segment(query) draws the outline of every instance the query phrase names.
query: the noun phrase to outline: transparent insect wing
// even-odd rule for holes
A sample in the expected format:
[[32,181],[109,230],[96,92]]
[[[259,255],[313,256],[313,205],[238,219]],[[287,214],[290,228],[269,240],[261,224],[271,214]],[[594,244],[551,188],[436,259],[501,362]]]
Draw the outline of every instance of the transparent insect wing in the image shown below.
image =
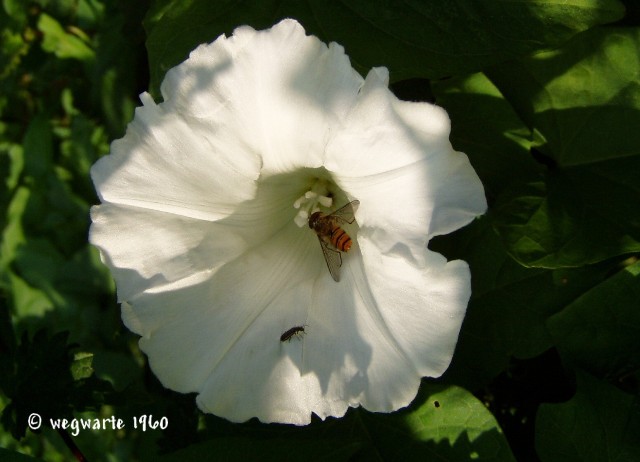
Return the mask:
[[324,258],[327,264],[330,273],[335,282],[339,282],[340,278],[340,269],[342,265],[342,258],[340,252],[329,247],[329,244],[325,242],[322,238],[318,237],[322,250]]
[[350,224],[354,222],[355,218],[355,213],[360,203],[357,199],[351,202],[333,212],[328,217],[337,219],[340,221],[345,222]]

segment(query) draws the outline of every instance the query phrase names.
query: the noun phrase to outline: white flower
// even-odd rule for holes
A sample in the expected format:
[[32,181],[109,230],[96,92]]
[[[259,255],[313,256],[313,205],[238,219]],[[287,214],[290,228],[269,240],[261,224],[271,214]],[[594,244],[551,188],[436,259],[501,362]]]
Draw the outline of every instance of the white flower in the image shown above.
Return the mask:
[[[264,32],[241,26],[232,35],[198,47],[186,61],[168,72],[161,88],[165,101],[157,105],[146,92],[125,137],[112,143],[111,154],[95,163],[91,173],[102,204],[93,208],[90,241],[99,248],[116,281],[125,325],[140,336],[140,347],[148,356],[151,368],[165,386],[180,392],[198,392],[197,405],[203,410],[239,423],[255,416],[263,422],[309,424],[312,412],[321,418],[344,415],[350,405],[387,413],[409,404],[417,393],[421,377],[439,377],[450,363],[470,294],[470,273],[465,261],[450,261],[426,248],[430,238],[462,227],[487,209],[482,186],[466,156],[453,150],[448,139],[451,124],[444,110],[431,104],[399,101],[388,89],[387,69],[375,68],[364,79],[352,69],[342,47],[309,37],[295,20],[285,20]],[[353,226],[344,226],[353,239],[353,249],[342,254],[341,281],[335,282],[329,273],[315,232],[306,225],[309,214],[319,209],[325,214],[355,199],[360,201]],[[282,342],[281,335],[296,326],[296,334]]]

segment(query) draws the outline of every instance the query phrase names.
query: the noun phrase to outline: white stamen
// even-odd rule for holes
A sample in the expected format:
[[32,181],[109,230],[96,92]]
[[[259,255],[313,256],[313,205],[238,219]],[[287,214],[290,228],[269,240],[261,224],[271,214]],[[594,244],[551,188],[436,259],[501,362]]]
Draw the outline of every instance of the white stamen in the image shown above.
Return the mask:
[[294,202],[293,207],[299,211],[294,218],[295,224],[299,227],[303,227],[308,225],[309,216],[313,213],[320,210],[320,207],[329,208],[333,204],[333,199],[327,195],[330,193],[324,180],[317,180],[310,190],[306,191],[304,195],[300,197]]
[[318,199],[318,201],[323,207],[327,207],[328,208],[332,206],[333,200],[331,197],[324,196],[320,196]]
[[306,198],[303,196],[299,198],[294,202],[293,206],[295,209],[299,209],[302,204],[305,200]]
[[300,211],[294,218],[294,220],[295,224],[299,227],[303,227],[307,225],[309,216],[307,212],[305,211]]

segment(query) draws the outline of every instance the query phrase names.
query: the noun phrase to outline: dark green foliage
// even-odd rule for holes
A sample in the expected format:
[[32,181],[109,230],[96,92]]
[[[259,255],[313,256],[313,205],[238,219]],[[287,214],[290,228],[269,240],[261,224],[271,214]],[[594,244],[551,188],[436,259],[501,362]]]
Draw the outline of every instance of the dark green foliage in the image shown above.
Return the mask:
[[68,332],[62,332],[48,339],[45,330],[40,330],[31,340],[24,334],[19,345],[9,354],[2,359],[8,363],[6,369],[11,373],[3,378],[2,390],[11,401],[4,409],[0,420],[5,428],[9,430],[15,438],[19,439],[25,436],[28,416],[32,413],[37,413],[46,421],[51,418],[64,418],[71,419],[73,411],[95,410],[104,402],[103,395],[111,390],[109,384],[94,378],[91,364],[92,354],[83,354],[71,355],[67,344]]
[[390,69],[393,80],[420,77],[437,78],[474,72],[496,63],[563,43],[574,34],[595,25],[615,21],[623,16],[624,7],[616,0],[604,1],[582,0],[570,4],[555,0],[533,6],[526,3],[495,0],[475,0],[397,1],[377,0],[373,1],[309,0],[302,2],[295,0],[238,1],[226,0],[217,2],[195,1],[189,3],[164,1],[148,14],[146,25],[149,36],[148,46],[151,64],[152,88],[157,91],[162,77],[167,70],[185,59],[195,43],[209,42],[222,33],[230,34],[238,24],[248,24],[256,28],[265,28],[282,18],[293,17],[299,20],[308,32],[328,41],[335,41],[343,45],[355,66],[365,73],[370,67],[384,65]]
[[[94,0],[5,0],[0,8],[0,204],[0,404],[0,458],[4,460],[71,460],[68,438],[91,460],[339,460],[623,461],[640,460],[639,266],[640,240],[640,9],[633,0],[594,0],[519,2],[496,0],[372,1],[222,0],[158,1]],[[196,410],[194,395],[181,395],[164,389],[150,371],[133,335],[122,325],[113,283],[96,250],[88,246],[89,206],[98,202],[88,172],[92,164],[109,150],[109,142],[122,136],[143,90],[158,96],[165,71],[183,61],[193,48],[245,24],[266,29],[285,16],[298,19],[309,33],[343,45],[355,68],[364,74],[373,66],[389,67],[393,90],[403,99],[432,101],[446,109],[452,121],[451,144],[468,155],[484,184],[490,211],[461,231],[434,239],[429,248],[471,264],[473,293],[452,365],[442,379],[425,381],[413,405],[392,415],[350,409],[343,419],[315,420],[306,428],[258,423],[234,424]],[[44,418],[122,418],[126,428],[57,433],[47,424],[37,431],[27,430],[27,416],[36,411]],[[168,417],[169,427],[165,431],[134,428],[132,420],[141,416]]]

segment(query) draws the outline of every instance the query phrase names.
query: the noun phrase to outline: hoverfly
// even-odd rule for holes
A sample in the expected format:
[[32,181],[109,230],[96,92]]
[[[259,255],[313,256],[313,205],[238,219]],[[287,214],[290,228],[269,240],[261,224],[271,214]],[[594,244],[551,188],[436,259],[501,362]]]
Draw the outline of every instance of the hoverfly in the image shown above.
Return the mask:
[[300,336],[304,334],[305,332],[305,326],[296,326],[289,329],[281,335],[280,340],[282,342],[289,341],[295,336]]
[[309,219],[309,227],[316,232],[322,249],[323,255],[328,267],[330,273],[335,282],[339,282],[340,278],[340,269],[342,265],[342,259],[341,252],[348,252],[352,244],[352,239],[341,226],[343,224],[350,224],[354,222],[355,218],[355,213],[359,205],[359,201],[355,200],[327,215],[320,212],[316,212],[311,215]]

